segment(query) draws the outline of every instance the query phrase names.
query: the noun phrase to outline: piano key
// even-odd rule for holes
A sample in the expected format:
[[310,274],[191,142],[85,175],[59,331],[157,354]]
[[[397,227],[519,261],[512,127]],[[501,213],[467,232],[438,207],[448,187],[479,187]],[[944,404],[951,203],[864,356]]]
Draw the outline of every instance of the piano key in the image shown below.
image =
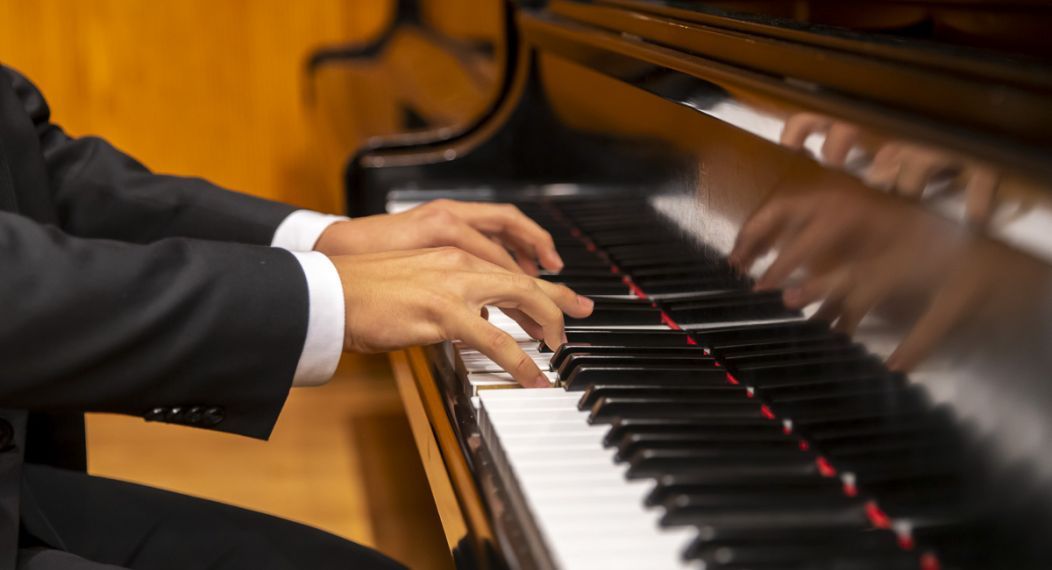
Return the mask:
[[[625,385],[621,384],[591,384],[585,390],[578,404],[578,408],[582,410],[591,409],[600,398],[648,398],[668,396],[670,391],[669,387],[656,384]],[[680,386],[676,388],[675,394],[703,395],[714,400],[726,400],[732,402],[738,402],[747,401],[747,389],[741,386],[726,385],[722,386]]]
[[654,382],[664,386],[675,385],[709,385],[718,386],[727,384],[726,373],[718,368],[699,368],[692,364],[681,366],[664,365],[660,367],[650,366],[607,366],[587,364],[575,367],[568,377],[561,378],[560,382],[569,391],[580,391],[595,383],[602,383],[610,385],[621,384],[641,385]]
[[598,354],[578,353],[568,355],[559,365],[557,369],[560,377],[569,377],[577,367],[585,366],[626,367],[660,367],[669,366],[673,367],[688,366],[709,369],[716,367],[716,360],[697,349],[691,353],[685,353],[673,355],[635,354],[628,353],[615,355],[607,354]]
[[[488,446],[498,448],[505,460],[515,465],[515,475],[554,557],[562,568],[608,567],[613,568],[682,568],[678,554],[690,540],[692,533],[663,533],[656,523],[656,515],[647,512],[642,500],[647,486],[625,484],[619,468],[612,462],[612,454],[600,446],[601,432],[587,426],[584,413],[576,410],[576,395],[558,389],[522,391],[524,398],[488,392],[482,394],[481,420],[487,427],[484,438]],[[550,425],[550,417],[577,417],[578,423]],[[580,446],[593,433],[594,452],[584,452]],[[553,438],[551,433],[574,434],[572,441]]]
[[[671,330],[663,326],[655,330],[614,330],[608,329],[602,330],[591,328],[567,329],[566,334],[569,342],[575,344],[584,344],[589,343],[614,346],[637,347],[655,347],[666,346],[675,347],[690,346],[690,339],[685,333]],[[550,351],[547,347],[542,347],[541,352]]]

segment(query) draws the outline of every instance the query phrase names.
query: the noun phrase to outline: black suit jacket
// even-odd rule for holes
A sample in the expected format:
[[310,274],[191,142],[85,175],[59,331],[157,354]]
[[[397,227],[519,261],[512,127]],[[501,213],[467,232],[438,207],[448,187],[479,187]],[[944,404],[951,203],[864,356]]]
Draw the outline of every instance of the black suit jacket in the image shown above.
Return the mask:
[[83,462],[82,413],[86,411],[123,413],[265,438],[270,434],[289,389],[306,334],[308,306],[306,280],[299,265],[289,252],[267,247],[277,226],[294,208],[217,188],[203,180],[156,175],[99,138],[72,138],[50,122],[48,105],[37,89],[14,70],[0,67],[0,567],[13,567],[20,516],[27,528],[46,528],[30,497],[20,498],[20,468],[27,455],[72,465]]

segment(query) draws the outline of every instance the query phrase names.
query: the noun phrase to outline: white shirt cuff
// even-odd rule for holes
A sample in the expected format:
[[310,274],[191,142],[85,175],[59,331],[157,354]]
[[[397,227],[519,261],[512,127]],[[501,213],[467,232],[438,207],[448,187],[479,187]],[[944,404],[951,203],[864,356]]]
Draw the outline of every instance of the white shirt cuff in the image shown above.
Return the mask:
[[307,281],[309,300],[309,315],[306,338],[293,380],[293,386],[316,386],[328,382],[335,372],[343,350],[345,323],[343,288],[337,270],[326,255],[316,252],[292,252],[302,268]]
[[348,217],[324,214],[308,210],[296,210],[286,217],[277,228],[272,239],[271,246],[289,250],[307,252],[312,251],[322,233],[333,223],[350,220]]

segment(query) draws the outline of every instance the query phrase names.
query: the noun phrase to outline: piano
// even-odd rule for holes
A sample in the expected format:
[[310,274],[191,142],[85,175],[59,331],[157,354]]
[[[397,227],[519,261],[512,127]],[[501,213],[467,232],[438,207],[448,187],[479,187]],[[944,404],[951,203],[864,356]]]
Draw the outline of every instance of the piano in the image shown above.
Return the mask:
[[[592,317],[567,321],[568,344],[549,350],[494,308],[489,319],[510,333],[549,375],[550,388],[522,389],[480,352],[456,342],[398,352],[390,358],[453,558],[459,568],[788,570],[1011,569],[1052,568],[1052,216],[1052,70],[1049,47],[1052,4],[1039,1],[868,0],[850,5],[821,1],[550,0],[500,3],[488,105],[452,126],[407,125],[406,132],[375,137],[349,160],[344,176],[351,215],[398,211],[435,198],[512,202],[552,233],[567,267],[542,278],[565,284],[597,301]],[[828,303],[791,307],[786,292],[818,273],[842,279],[821,294]],[[730,256],[743,235],[769,220],[754,264]],[[757,287],[765,272],[792,255],[802,260],[775,287]],[[908,342],[915,361],[895,371],[884,360]],[[450,37],[454,45],[478,45],[478,38]]]

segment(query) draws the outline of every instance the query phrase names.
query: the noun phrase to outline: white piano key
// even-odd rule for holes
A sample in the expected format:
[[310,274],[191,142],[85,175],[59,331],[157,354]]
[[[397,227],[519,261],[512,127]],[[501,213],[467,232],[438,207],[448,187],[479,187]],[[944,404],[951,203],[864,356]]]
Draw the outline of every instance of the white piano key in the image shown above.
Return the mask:
[[614,450],[603,447],[602,440],[609,426],[587,424],[588,413],[576,409],[581,393],[571,393],[559,388],[548,389],[509,391],[486,391],[481,394],[480,423],[485,424],[484,440],[516,482],[558,566],[565,569],[596,568],[684,568],[680,554],[693,536],[692,531],[662,529],[658,524],[661,509],[647,509],[644,499],[655,483],[649,481],[629,481],[624,476],[625,466],[614,463]]

